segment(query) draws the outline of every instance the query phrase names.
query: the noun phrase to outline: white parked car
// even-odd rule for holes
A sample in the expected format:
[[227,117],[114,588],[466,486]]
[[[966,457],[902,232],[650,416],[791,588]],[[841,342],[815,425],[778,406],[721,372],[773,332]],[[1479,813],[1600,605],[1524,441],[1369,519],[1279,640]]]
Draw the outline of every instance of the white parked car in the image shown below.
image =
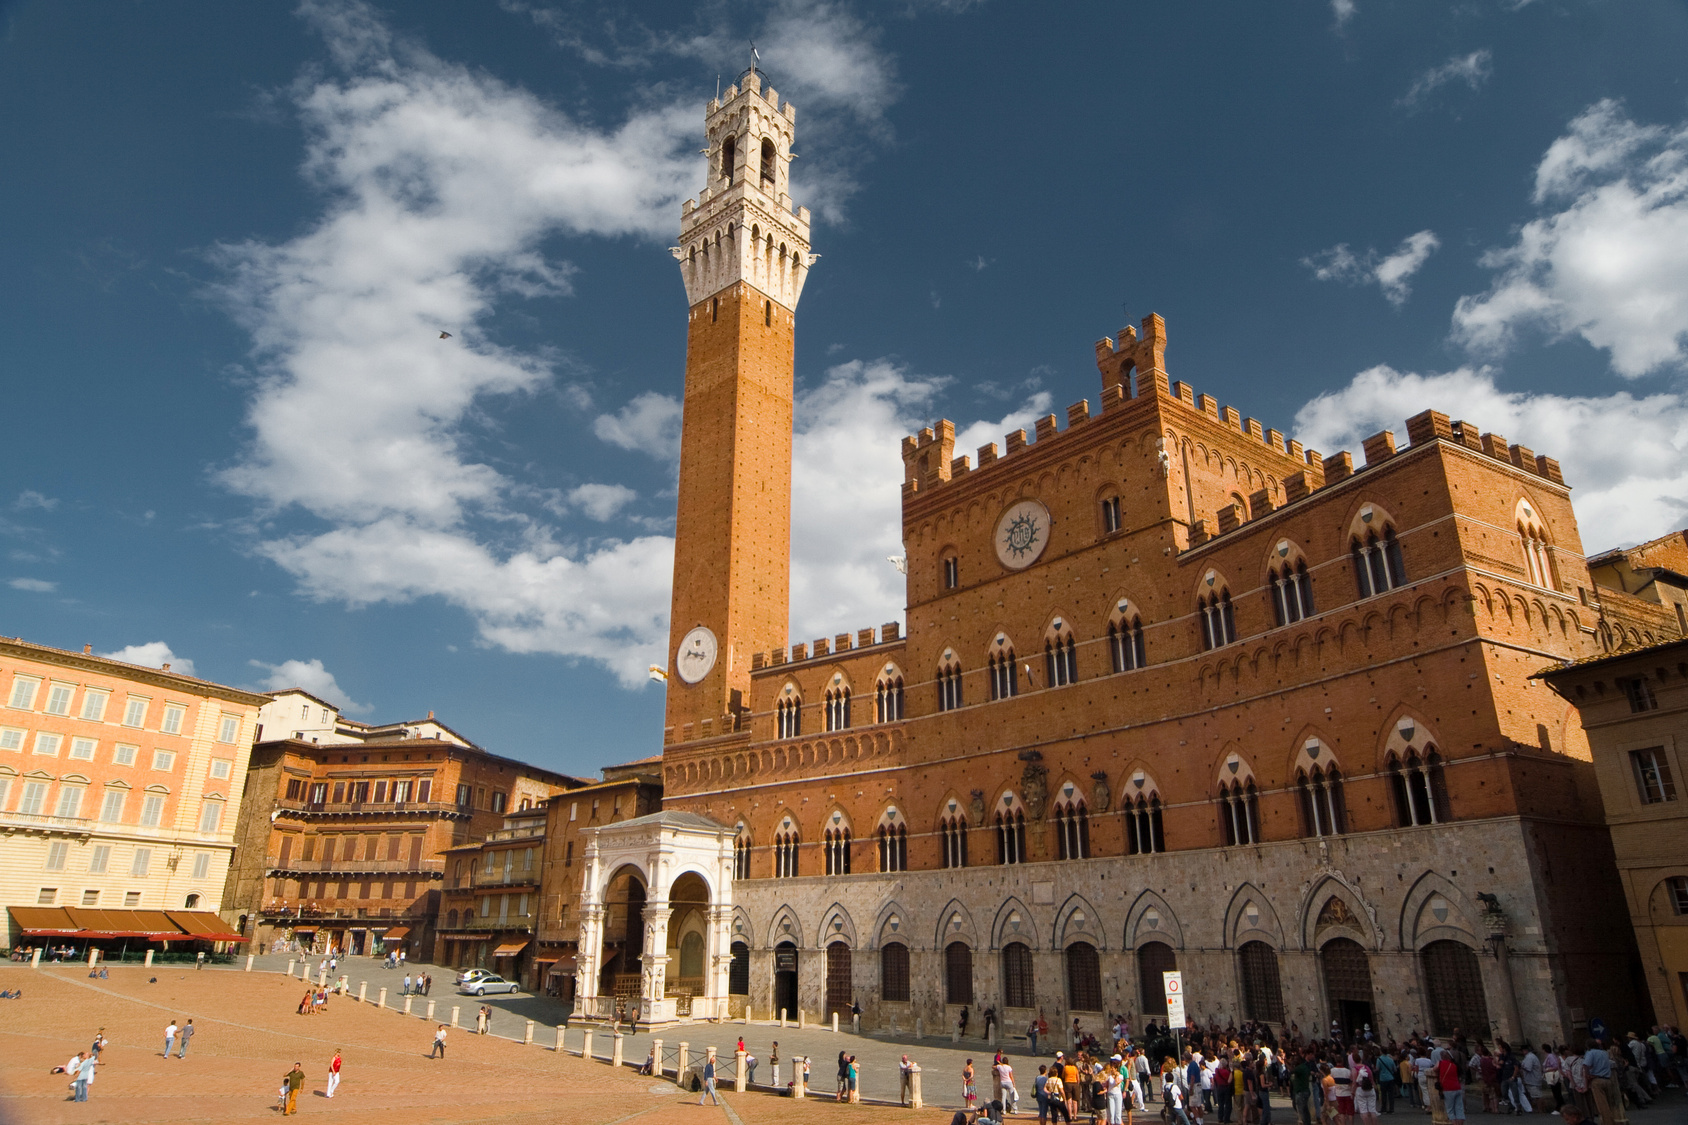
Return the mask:
[[485,974],[472,981],[463,982],[459,987],[459,992],[479,997],[492,993],[516,993],[519,989],[516,982],[508,981],[496,974]]
[[477,968],[473,968],[464,971],[457,976],[455,983],[460,986],[473,983],[478,980],[497,975],[488,970]]

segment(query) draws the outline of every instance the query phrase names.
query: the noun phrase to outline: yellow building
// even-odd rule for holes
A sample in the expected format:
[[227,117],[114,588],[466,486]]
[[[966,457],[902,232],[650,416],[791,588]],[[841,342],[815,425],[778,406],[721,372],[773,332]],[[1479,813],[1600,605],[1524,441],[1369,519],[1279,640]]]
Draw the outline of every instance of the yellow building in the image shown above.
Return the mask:
[[259,709],[270,697],[155,668],[8,639],[0,641],[0,904],[8,913],[8,945],[143,946],[228,930],[215,918],[234,846],[234,831]]
[[1680,640],[1583,660],[1537,674],[1577,709],[1591,746],[1597,777],[1655,1019],[1678,1026],[1688,1025],[1688,802],[1682,789],[1688,744],[1688,640]]

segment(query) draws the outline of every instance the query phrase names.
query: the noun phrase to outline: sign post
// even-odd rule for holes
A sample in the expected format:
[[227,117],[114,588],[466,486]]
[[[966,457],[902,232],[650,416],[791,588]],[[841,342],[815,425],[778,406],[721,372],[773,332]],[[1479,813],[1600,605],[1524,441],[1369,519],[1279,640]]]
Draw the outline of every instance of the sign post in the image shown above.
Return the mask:
[[1168,1022],[1175,1031],[1175,1042],[1177,1046],[1177,1058],[1182,1059],[1182,1030],[1186,1022],[1185,1007],[1181,971],[1163,971],[1163,982],[1167,1007]]

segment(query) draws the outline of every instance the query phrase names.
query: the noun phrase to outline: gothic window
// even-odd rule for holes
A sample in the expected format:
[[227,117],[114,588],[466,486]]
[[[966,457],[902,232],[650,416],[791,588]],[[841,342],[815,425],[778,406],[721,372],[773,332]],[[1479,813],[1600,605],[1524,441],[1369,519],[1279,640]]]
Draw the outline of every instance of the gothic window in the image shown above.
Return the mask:
[[937,674],[938,706],[939,711],[946,711],[960,708],[963,702],[962,687],[962,674],[959,665],[952,662],[944,665]]
[[1198,614],[1201,620],[1203,648],[1207,650],[1219,648],[1234,642],[1236,635],[1233,609],[1228,588],[1221,587],[1216,591],[1198,598]]
[[973,1003],[973,980],[972,949],[965,942],[954,941],[945,948],[945,968],[946,1002],[952,1005],[969,1004]]
[[734,169],[736,161],[736,138],[729,136],[722,142],[721,159],[721,177],[729,186],[733,181]]
[[1520,501],[1518,508],[1518,520],[1517,527],[1522,546],[1526,573],[1531,584],[1548,589],[1554,588],[1550,558],[1547,545],[1546,535],[1535,512],[1528,502]]
[[749,996],[750,960],[748,943],[740,941],[735,941],[730,944],[731,958],[729,969],[729,994]]
[[1363,599],[1400,587],[1406,582],[1403,556],[1393,527],[1385,524],[1381,535],[1375,530],[1367,530],[1363,538],[1356,536],[1351,540],[1351,550],[1359,596]]
[[949,556],[942,559],[943,575],[943,584],[945,589],[956,589],[959,585],[959,566],[957,557]]
[[1139,772],[1130,783],[1121,806],[1125,820],[1127,853],[1133,855],[1162,853],[1165,849],[1162,821],[1162,807],[1157,787]]
[[765,187],[771,190],[775,182],[777,153],[775,145],[771,139],[764,139],[761,146],[760,179]]
[[1005,1007],[1029,1009],[1036,1007],[1033,961],[1029,947],[1021,942],[1011,942],[1003,947],[1001,957],[1002,962],[1003,1002]]
[[940,818],[939,831],[942,848],[942,867],[947,868],[961,868],[967,866],[967,827],[964,817],[957,812]]
[[1087,1012],[1099,1012],[1103,1010],[1101,992],[1101,978],[1098,952],[1092,944],[1080,941],[1069,945],[1065,951],[1069,1009]]
[[1244,1015],[1246,1019],[1276,1023],[1285,1022],[1279,969],[1276,951],[1262,941],[1249,941],[1238,949]]
[[1108,625],[1108,638],[1112,670],[1116,673],[1138,669],[1147,665],[1141,619],[1127,600],[1122,599],[1117,605]]
[[1343,834],[1346,830],[1346,814],[1341,775],[1337,766],[1332,763],[1327,766],[1316,765],[1311,768],[1298,770],[1298,789],[1306,835],[1317,837]]
[[794,877],[798,875],[799,861],[799,841],[797,831],[789,818],[782,825],[774,840],[775,878]]
[[1226,846],[1255,845],[1260,842],[1258,804],[1258,796],[1252,777],[1246,781],[1233,780],[1228,784],[1222,782],[1220,786],[1220,815]]
[[1046,684],[1050,687],[1067,686],[1078,679],[1076,656],[1076,647],[1071,631],[1061,619],[1057,618],[1045,640]]
[[1389,753],[1387,764],[1396,810],[1397,824],[1403,827],[1436,824],[1449,819],[1441,757],[1433,747],[1427,747],[1423,754],[1409,745],[1404,754]]
[[1101,513],[1104,534],[1111,534],[1120,530],[1122,526],[1120,500],[1118,496],[1111,496],[1101,500]]
[[851,873],[851,832],[847,826],[828,827],[824,834],[825,874],[830,875],[842,875]]
[[879,870],[883,872],[901,872],[907,870],[907,834],[905,825],[881,825],[878,831],[878,841],[880,865]]
[[850,728],[850,690],[847,685],[829,689],[826,693],[824,701],[825,713],[825,729],[830,732]]
[[888,666],[876,681],[876,721],[882,723],[898,721],[904,718],[904,689],[902,675],[892,666]]
[[995,821],[999,864],[1006,865],[1026,862],[1026,834],[1024,812],[1017,805],[997,811]]
[[990,699],[994,701],[1016,696],[1018,692],[1018,675],[1013,647],[999,634],[987,659],[989,676]]
[[772,304],[771,300],[765,300],[764,319],[765,326],[772,326]]
[[801,697],[797,694],[793,685],[788,684],[776,704],[777,738],[785,739],[798,737],[801,733]]
[[[1272,596],[1276,624],[1280,626],[1292,624],[1314,614],[1311,581],[1303,558],[1286,560],[1271,567],[1268,574],[1268,586]],[[1288,549],[1288,542],[1280,544],[1280,554]]]
[[740,822],[734,841],[734,878],[739,879],[746,879],[750,877],[750,864],[751,848],[747,827]]
[[1057,858],[1061,860],[1090,858],[1087,806],[1081,795],[1058,800],[1053,811],[1053,817],[1057,840]]
[[890,1002],[908,1002],[910,998],[909,952],[907,945],[900,942],[891,942],[881,946],[881,999]]

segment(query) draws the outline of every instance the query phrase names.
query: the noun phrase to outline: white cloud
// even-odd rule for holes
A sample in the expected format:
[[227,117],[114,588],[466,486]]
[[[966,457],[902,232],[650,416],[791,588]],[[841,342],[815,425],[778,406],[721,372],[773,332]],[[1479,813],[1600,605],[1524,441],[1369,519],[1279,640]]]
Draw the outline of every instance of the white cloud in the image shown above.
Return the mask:
[[1355,0],[1331,0],[1331,6],[1336,26],[1340,30],[1353,18],[1357,11],[1357,6]]
[[1573,496],[1585,550],[1592,553],[1611,546],[1636,543],[1663,534],[1688,520],[1688,398],[1681,394],[1574,396],[1501,391],[1487,369],[1462,368],[1450,372],[1424,375],[1378,366],[1359,373],[1346,387],[1314,398],[1296,414],[1297,436],[1309,447],[1330,453],[1345,448],[1358,451],[1362,439],[1385,428],[1400,431],[1405,418],[1429,406],[1558,460]]
[[8,585],[13,589],[26,592],[49,593],[57,589],[57,582],[25,577],[17,577],[9,581]]
[[594,432],[601,440],[624,449],[646,453],[663,460],[671,461],[678,460],[681,429],[681,404],[675,397],[648,390],[637,396],[614,414],[601,415],[594,422]]
[[313,659],[306,661],[291,659],[278,664],[268,664],[255,659],[248,662],[253,666],[269,673],[259,689],[265,691],[278,691],[290,688],[299,688],[335,705],[345,712],[363,714],[373,710],[372,705],[356,703],[338,684],[334,674],[325,668],[321,659]]
[[1407,237],[1392,253],[1381,257],[1375,249],[1368,249],[1362,254],[1355,254],[1345,242],[1303,259],[1301,264],[1312,269],[1317,280],[1331,280],[1350,285],[1377,283],[1391,304],[1400,307],[1410,295],[1410,280],[1440,245],[1440,241],[1431,230],[1423,230]]
[[622,508],[636,499],[637,494],[633,489],[617,484],[588,483],[575,488],[568,493],[568,501],[592,519],[602,522],[610,519]]
[[50,498],[35,490],[25,490],[19,494],[12,507],[18,510],[38,509],[45,511],[51,511],[57,508],[60,502],[57,498]]
[[1492,52],[1487,49],[1481,49],[1464,56],[1454,56],[1442,65],[1430,69],[1418,76],[1397,104],[1409,108],[1417,107],[1431,92],[1451,83],[1464,82],[1473,92],[1479,89],[1492,72]]
[[136,645],[130,645],[116,651],[97,654],[103,657],[146,667],[159,668],[166,664],[171,665],[171,671],[188,676],[195,675],[194,663],[191,659],[175,655],[168,643],[160,640]]
[[1453,336],[1479,355],[1497,354],[1510,346],[1521,329],[1534,327],[1555,338],[1576,336],[1609,353],[1612,370],[1628,378],[1688,365],[1688,122],[1668,129],[1631,122],[1618,103],[1607,100],[1590,107],[1549,147],[1537,169],[1535,199],[1547,212],[1522,226],[1513,245],[1488,252],[1480,261],[1497,273],[1488,292],[1461,298],[1453,315]]

